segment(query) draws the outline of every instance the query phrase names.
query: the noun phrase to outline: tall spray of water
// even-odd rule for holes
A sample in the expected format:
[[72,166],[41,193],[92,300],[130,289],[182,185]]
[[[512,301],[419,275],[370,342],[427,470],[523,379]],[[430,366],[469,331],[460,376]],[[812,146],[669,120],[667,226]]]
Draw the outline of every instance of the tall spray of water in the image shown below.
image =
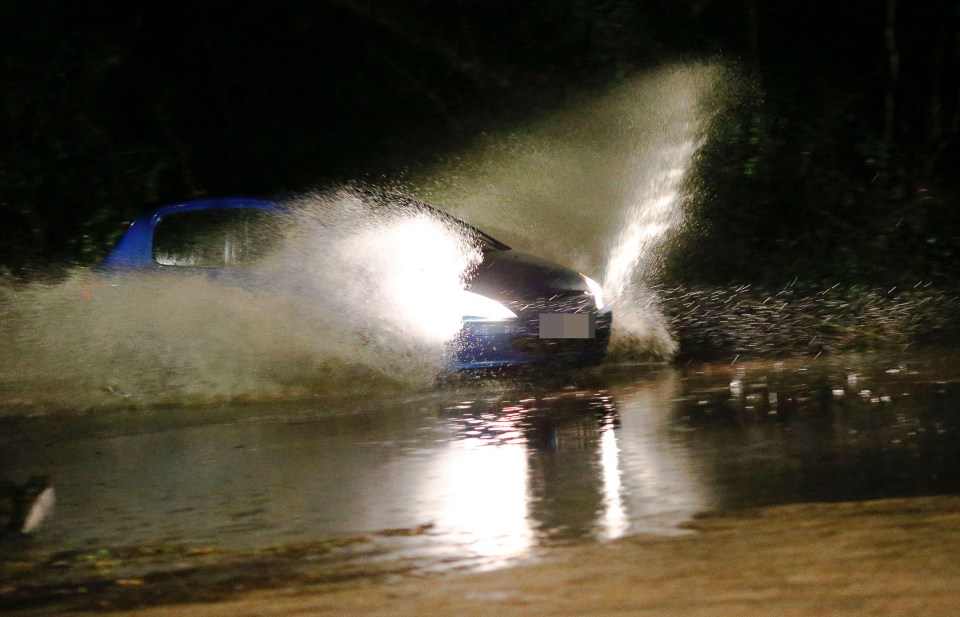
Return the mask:
[[650,291],[644,285],[644,279],[654,273],[668,239],[681,227],[692,159],[703,142],[712,111],[706,102],[721,78],[722,68],[713,64],[682,64],[639,75],[594,98],[586,99],[508,133],[486,136],[464,152],[411,181],[415,192],[519,249],[545,256],[602,280],[614,308],[614,350],[670,356],[676,345]]
[[[297,396],[339,390],[362,393],[385,384],[431,384],[459,324],[458,300],[465,278],[482,257],[469,239],[427,211],[396,216],[372,203],[364,192],[344,191],[296,199],[293,220],[277,252],[256,269],[264,285],[228,285],[197,272],[170,276],[126,276],[119,286],[101,282],[89,299],[89,274],[78,271],[61,283],[0,288],[0,411],[17,406],[95,407],[105,405]],[[511,133],[490,135],[460,155],[411,180],[413,192],[519,249],[550,258],[603,282],[614,309],[614,349],[669,355],[675,345],[654,298],[642,282],[654,272],[665,243],[681,223],[691,161],[707,129],[705,99],[722,74],[717,66],[700,64],[671,67],[636,77],[600,95],[551,114]]]

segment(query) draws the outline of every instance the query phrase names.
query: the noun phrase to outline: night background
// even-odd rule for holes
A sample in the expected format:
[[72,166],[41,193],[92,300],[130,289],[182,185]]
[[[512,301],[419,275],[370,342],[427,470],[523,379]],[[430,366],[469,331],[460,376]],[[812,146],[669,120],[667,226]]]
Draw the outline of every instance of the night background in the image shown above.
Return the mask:
[[0,267],[6,277],[21,277],[62,264],[97,264],[133,215],[152,205],[203,195],[287,195],[350,180],[378,182],[400,178],[461,148],[477,135],[513,127],[580,97],[668,63],[719,61],[728,69],[729,104],[712,125],[709,140],[698,156],[689,212],[697,220],[671,255],[663,277],[701,283],[755,282],[773,286],[795,281],[956,286],[960,273],[955,254],[960,246],[957,161],[960,145],[960,3],[954,0],[825,2],[560,0],[523,3],[464,0],[164,3],[19,1],[0,3],[0,216],[3,232]]
[[[0,614],[61,615],[71,611],[167,614],[561,615],[842,614],[956,615],[960,588],[960,164],[960,0],[233,0],[0,0]],[[228,195],[275,199],[170,209],[118,242],[134,218],[165,204]],[[517,250],[505,250],[410,198],[427,202]]]

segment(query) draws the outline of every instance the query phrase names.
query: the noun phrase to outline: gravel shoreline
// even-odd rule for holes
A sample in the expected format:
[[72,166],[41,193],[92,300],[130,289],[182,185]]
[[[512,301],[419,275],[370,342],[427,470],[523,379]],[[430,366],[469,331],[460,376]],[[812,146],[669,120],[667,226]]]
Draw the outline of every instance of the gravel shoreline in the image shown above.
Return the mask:
[[142,617],[219,616],[244,617],[354,614],[371,616],[496,615],[555,616],[571,615],[956,615],[960,609],[960,497],[946,496],[842,503],[781,506],[696,520],[689,526],[697,533],[671,538],[636,536],[612,543],[566,547],[552,550],[540,563],[484,573],[456,573],[429,576],[389,575],[322,585],[299,585],[244,592],[217,602],[171,604],[111,614]]

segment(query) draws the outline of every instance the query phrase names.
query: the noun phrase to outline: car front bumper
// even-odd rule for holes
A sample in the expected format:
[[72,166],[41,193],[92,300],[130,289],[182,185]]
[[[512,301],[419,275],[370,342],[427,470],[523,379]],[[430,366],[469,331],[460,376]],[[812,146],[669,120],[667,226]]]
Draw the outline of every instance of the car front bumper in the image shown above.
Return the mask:
[[457,339],[451,363],[453,370],[466,370],[496,368],[537,364],[562,364],[582,366],[599,363],[603,359],[609,342],[612,322],[612,312],[607,311],[595,311],[595,336],[591,338],[540,338],[539,325],[539,314],[520,314],[516,320],[496,322],[466,322]]

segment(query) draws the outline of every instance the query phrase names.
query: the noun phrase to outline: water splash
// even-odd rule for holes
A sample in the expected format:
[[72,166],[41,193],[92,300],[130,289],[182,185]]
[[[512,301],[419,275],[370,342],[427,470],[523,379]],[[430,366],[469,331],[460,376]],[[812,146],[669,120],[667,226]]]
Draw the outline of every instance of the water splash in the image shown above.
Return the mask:
[[[650,274],[658,257],[658,250],[680,224],[683,218],[681,193],[687,170],[701,142],[690,137],[675,146],[662,148],[652,154],[657,158],[650,164],[642,160],[636,165],[641,174],[633,193],[628,199],[622,228],[610,251],[605,270],[604,288],[616,298],[622,297],[635,282]],[[682,118],[675,118],[678,134],[690,136],[696,124]],[[680,104],[677,111],[680,116],[693,115],[689,104]]]
[[[456,307],[466,274],[481,257],[468,237],[427,212],[396,214],[361,191],[343,191],[295,199],[295,217],[280,250],[256,270],[263,285],[225,285],[202,274],[125,278],[118,287],[78,270],[59,283],[0,289],[0,407],[89,406],[300,396],[341,391],[359,393],[431,382],[449,350],[444,343],[460,325]],[[604,281],[616,311],[613,352],[672,354],[675,346],[653,293],[642,282],[653,272],[668,238],[682,222],[688,171],[705,129],[704,99],[720,76],[718,67],[704,64],[671,67],[636,77],[603,94],[549,115],[515,132],[485,137],[468,150],[411,182],[414,192],[522,250],[548,257]]]
[[392,208],[381,201],[346,190],[301,198],[291,205],[294,213],[278,251],[248,272],[242,285],[196,272],[109,277],[83,270],[74,271],[63,282],[0,289],[0,408],[34,409],[170,403],[206,403],[220,400],[286,398],[338,393],[358,394],[430,384],[451,351],[447,345],[460,326],[458,299],[468,272],[481,258],[473,240],[431,211]]
[[298,287],[308,289],[311,296],[329,297],[351,331],[366,339],[377,338],[380,346],[410,350],[415,347],[433,350],[432,364],[440,365],[445,358],[445,345],[457,335],[462,325],[462,306],[465,280],[483,258],[477,243],[450,220],[429,209],[423,208],[398,196],[394,198],[341,190],[333,195],[314,195],[298,199],[293,205],[296,213],[294,230],[280,254],[278,275],[288,277],[299,271]]
[[582,101],[510,133],[484,137],[466,151],[411,181],[414,191],[519,249],[554,259],[603,281],[615,310],[613,353],[670,355],[677,349],[655,295],[644,284],[645,279],[655,273],[669,239],[683,223],[690,167],[709,125],[711,96],[722,77],[722,68],[713,64],[686,64],[668,67],[632,78],[602,95]]

